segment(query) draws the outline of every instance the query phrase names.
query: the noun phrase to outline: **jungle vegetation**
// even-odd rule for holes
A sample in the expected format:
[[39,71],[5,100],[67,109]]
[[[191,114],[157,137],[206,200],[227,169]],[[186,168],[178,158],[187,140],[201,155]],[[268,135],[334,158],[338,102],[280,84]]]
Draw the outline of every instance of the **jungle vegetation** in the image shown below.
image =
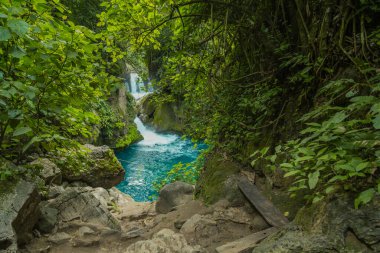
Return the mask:
[[311,202],[316,202],[332,194],[348,191],[357,194],[356,206],[369,202],[375,193],[380,193],[380,97],[380,3],[375,0],[272,0],[145,0],[63,1],[32,0],[22,1],[10,0],[0,2],[0,119],[0,136],[1,154],[14,159],[36,148],[47,151],[81,136],[90,137],[92,125],[101,119],[94,114],[90,102],[105,98],[120,82],[120,63],[125,61],[141,70],[141,75],[151,79],[155,87],[155,97],[158,102],[182,101],[186,107],[186,133],[196,138],[205,139],[216,149],[223,150],[244,164],[250,164],[257,173],[281,169],[292,181],[291,193],[305,192]]
[[187,117],[187,132],[193,136],[206,139],[213,145],[245,163],[251,162],[254,169],[258,172],[280,169],[286,172],[285,177],[293,177],[291,192],[305,191],[310,200],[316,202],[333,193],[347,191],[359,193],[355,206],[368,202],[376,192],[380,191],[379,171],[380,153],[379,67],[380,31],[380,5],[378,1],[366,0],[356,1],[318,0],[266,1],[262,0],[180,1],[143,0],[139,1],[110,0],[101,5],[106,9],[100,16],[100,25],[105,26],[109,40],[120,44],[126,53],[139,51],[149,68],[149,75],[156,80],[156,99],[162,103],[179,100],[185,102]]

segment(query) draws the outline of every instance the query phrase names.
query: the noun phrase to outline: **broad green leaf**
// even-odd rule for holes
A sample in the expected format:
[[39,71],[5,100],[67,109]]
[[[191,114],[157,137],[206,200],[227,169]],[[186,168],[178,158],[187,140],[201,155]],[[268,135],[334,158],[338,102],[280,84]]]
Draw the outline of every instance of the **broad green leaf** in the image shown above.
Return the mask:
[[40,142],[41,140],[41,138],[37,136],[35,136],[23,147],[22,151],[24,154],[26,150],[27,151],[31,145],[32,145],[37,142]]
[[25,50],[17,46],[18,47],[14,47],[11,52],[10,54],[14,57],[19,59],[23,58],[26,54]]
[[373,96],[356,96],[358,97],[354,97],[349,101],[356,103],[365,104],[369,104],[375,101],[377,99]]
[[373,124],[373,127],[376,129],[380,129],[380,114],[379,114],[372,120]]
[[22,114],[22,111],[18,110],[9,110],[8,113],[9,118],[12,119],[19,119]]
[[343,121],[348,117],[345,112],[339,112],[337,113],[333,116],[333,117],[329,119],[329,122],[334,123],[336,124],[341,122]]
[[10,32],[9,29],[4,27],[0,26],[0,41],[8,41],[12,37]]
[[293,168],[294,166],[292,164],[288,163],[282,163],[280,166],[284,168]]
[[14,138],[15,137],[18,136],[23,135],[32,131],[32,129],[28,127],[21,127],[17,128],[13,133]]
[[333,177],[327,182],[331,183],[337,181],[342,181],[347,180],[348,176],[344,175],[346,176],[340,175],[338,175]]
[[25,9],[20,7],[14,6],[12,6],[8,8],[8,13],[12,15],[21,15],[25,13]]
[[266,147],[264,148],[260,151],[262,155],[264,155],[268,152],[269,148],[270,147]]
[[368,167],[369,163],[367,162],[362,162],[364,163],[360,163],[360,164],[356,166],[356,171],[360,171]]
[[295,171],[286,172],[288,173],[284,174],[284,177],[289,177],[297,174],[301,171],[297,170],[293,170]]
[[366,204],[370,202],[373,198],[375,193],[375,189],[374,188],[370,188],[370,189],[364,191],[360,193],[358,197],[355,200],[355,206],[356,210],[361,204]]
[[0,13],[0,18],[4,19],[8,18],[8,15],[4,14],[5,13]]
[[325,196],[315,196],[312,201],[313,204],[317,203],[325,198],[323,197]]
[[0,90],[0,96],[10,99],[12,97],[11,93],[7,90]]
[[314,156],[302,156],[304,157],[299,157],[295,159],[295,161],[296,163],[304,161],[310,160],[314,158]]
[[337,188],[334,184],[333,186],[330,186],[325,189],[326,194],[329,194],[335,191]]
[[311,173],[308,175],[309,181],[308,180],[309,187],[310,189],[314,189],[315,188],[317,184],[319,179],[320,173],[319,171],[314,171],[316,172]]
[[10,19],[12,20],[8,20],[8,27],[15,33],[19,36],[22,37],[28,32],[29,28],[29,24],[24,21],[25,20],[17,19]]
[[374,104],[371,108],[371,111],[374,113],[380,113],[380,103],[376,103],[378,104]]

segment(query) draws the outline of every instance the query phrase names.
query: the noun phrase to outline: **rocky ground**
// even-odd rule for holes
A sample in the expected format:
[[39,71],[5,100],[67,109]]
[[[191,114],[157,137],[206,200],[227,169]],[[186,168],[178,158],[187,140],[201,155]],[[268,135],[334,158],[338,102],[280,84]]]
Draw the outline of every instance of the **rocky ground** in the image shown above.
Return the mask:
[[[133,201],[130,197],[113,188],[106,190],[102,188],[93,188],[76,183],[53,187],[51,196],[47,200],[40,203],[41,215],[33,232],[35,237],[29,242],[21,252],[135,252],[213,252],[216,247],[268,227],[265,221],[249,207],[242,206],[238,207],[231,206],[228,201],[221,201],[214,205],[206,207],[202,202],[189,198],[192,194],[187,191],[183,191],[184,187],[193,187],[177,181],[180,186],[170,192],[166,198],[161,198],[157,203],[153,202],[142,203]],[[163,211],[158,207],[164,205],[169,209]],[[180,206],[174,206],[179,202]]]
[[[271,228],[260,214],[246,201],[234,201],[230,198],[222,199],[211,205],[206,206],[203,202],[194,199],[194,186],[185,183],[176,182],[165,186],[161,191],[157,202],[135,202],[132,198],[113,187],[122,179],[118,162],[110,155],[108,147],[91,147],[91,157],[98,164],[85,172],[84,176],[92,172],[91,186],[83,180],[74,181],[67,171],[62,174],[63,167],[59,167],[48,158],[38,159],[30,164],[41,166],[41,172],[39,178],[45,184],[44,191],[30,180],[22,179],[15,182],[0,185],[0,253],[9,253],[49,252],[56,253],[68,252],[89,253],[103,252],[112,253],[151,253],[162,252],[167,253],[214,252],[223,253],[246,252],[262,253],[266,252],[281,253],[306,252],[315,253],[338,252],[380,252],[380,201],[377,197],[371,204],[354,210],[351,196],[343,196],[300,209],[292,222],[281,228]],[[271,231],[271,236],[257,240],[258,244],[254,247],[244,247],[252,242],[253,233]],[[237,240],[243,243],[244,250],[230,249],[224,251],[218,247]],[[101,171],[100,164],[112,164],[113,169]],[[228,187],[233,192],[233,186]]]

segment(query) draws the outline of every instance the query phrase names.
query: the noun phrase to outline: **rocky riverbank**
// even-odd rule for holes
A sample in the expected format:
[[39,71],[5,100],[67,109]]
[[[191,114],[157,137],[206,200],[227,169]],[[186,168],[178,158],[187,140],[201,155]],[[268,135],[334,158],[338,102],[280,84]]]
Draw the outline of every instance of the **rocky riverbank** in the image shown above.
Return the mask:
[[[73,168],[57,162],[57,157],[38,158],[29,164],[30,168],[39,168],[39,176],[21,179],[1,185],[0,220],[0,253],[26,252],[50,252],[54,253],[67,252],[105,252],[110,253],[171,252],[175,253],[190,252],[258,252],[380,252],[380,212],[380,201],[377,199],[372,203],[357,210],[352,208],[352,198],[348,196],[332,199],[310,206],[306,206],[297,211],[294,220],[286,226],[269,230],[274,234],[263,240],[265,236],[256,243],[252,243],[253,234],[264,231],[271,227],[265,220],[237,191],[236,183],[241,176],[254,181],[259,188],[265,191],[259,179],[245,171],[236,172],[226,178],[223,189],[229,188],[231,193],[214,199],[213,204],[205,205],[203,201],[194,199],[194,186],[179,181],[165,186],[161,191],[157,202],[136,202],[129,196],[113,187],[123,179],[124,172],[110,149],[106,146],[98,147],[86,145],[88,152],[81,169],[75,172],[75,177],[69,173]],[[71,167],[79,162],[71,161]],[[279,202],[268,195],[275,203]],[[5,166],[13,166],[9,163]]]

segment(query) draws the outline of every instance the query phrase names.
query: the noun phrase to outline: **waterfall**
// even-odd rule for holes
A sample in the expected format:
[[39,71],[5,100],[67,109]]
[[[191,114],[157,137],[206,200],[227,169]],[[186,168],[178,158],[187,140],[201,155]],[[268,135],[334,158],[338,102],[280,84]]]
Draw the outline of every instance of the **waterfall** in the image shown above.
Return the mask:
[[137,99],[141,98],[142,97],[148,93],[146,90],[146,86],[145,85],[140,79],[140,78],[137,73],[130,73],[130,81],[129,90],[132,95]]
[[137,144],[137,145],[144,146],[165,145],[169,144],[173,142],[180,137],[176,136],[178,135],[170,134],[160,134],[153,131],[144,126],[140,118],[136,117],[134,121],[136,123],[137,127],[144,139]]

